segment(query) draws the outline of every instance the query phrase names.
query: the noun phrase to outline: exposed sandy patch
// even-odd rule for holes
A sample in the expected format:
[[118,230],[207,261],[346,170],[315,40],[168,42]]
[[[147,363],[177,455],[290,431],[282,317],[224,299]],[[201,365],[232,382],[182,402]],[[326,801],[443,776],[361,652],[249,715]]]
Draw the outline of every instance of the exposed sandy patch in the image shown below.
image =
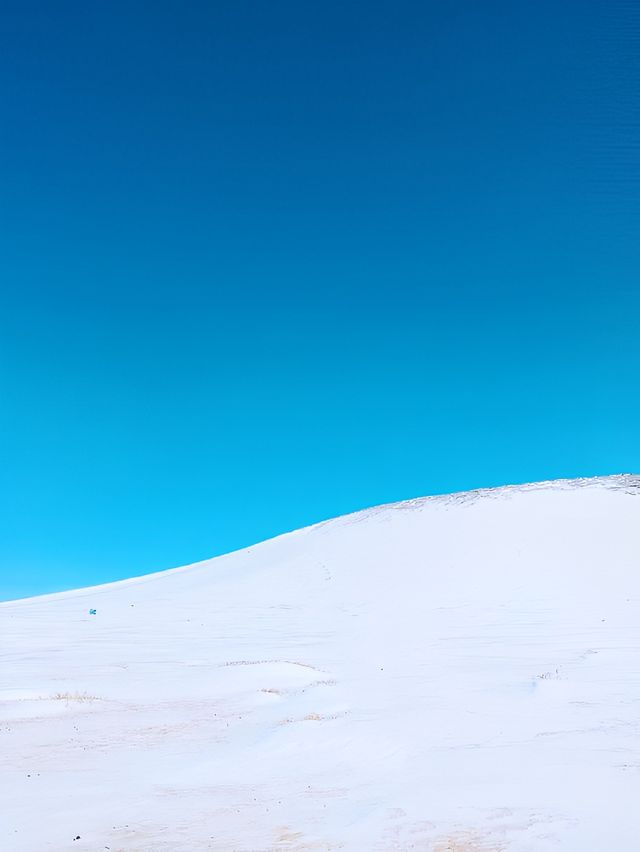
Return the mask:
[[471,832],[457,832],[436,841],[433,852],[501,852],[505,849],[504,845],[484,836]]

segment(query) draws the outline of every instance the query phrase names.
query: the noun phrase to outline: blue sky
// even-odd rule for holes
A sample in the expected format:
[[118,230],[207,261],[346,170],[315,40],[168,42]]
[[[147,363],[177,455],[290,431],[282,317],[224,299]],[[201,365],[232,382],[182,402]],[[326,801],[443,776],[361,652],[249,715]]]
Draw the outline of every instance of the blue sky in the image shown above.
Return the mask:
[[206,558],[315,521],[374,504],[427,494],[531,480],[640,470],[638,226],[637,24],[627,3],[351,3],[235,2],[4,3],[1,28],[0,245],[0,599],[111,580]]

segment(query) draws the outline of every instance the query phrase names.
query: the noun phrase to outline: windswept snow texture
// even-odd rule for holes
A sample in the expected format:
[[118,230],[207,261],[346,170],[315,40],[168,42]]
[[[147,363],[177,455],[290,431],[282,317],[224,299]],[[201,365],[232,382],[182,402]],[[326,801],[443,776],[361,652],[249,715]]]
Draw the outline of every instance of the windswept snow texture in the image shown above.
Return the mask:
[[619,476],[494,489],[388,505],[329,521],[233,554],[181,569],[106,586],[3,604],[0,710],[0,849],[9,851],[136,850],[430,850],[437,852],[505,850],[635,850],[640,842],[640,477]]

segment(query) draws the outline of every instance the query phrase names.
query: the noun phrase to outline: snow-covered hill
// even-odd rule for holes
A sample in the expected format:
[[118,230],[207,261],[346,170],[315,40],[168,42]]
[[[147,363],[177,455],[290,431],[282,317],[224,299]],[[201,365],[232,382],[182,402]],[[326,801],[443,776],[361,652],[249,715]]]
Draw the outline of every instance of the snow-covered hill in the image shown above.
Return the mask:
[[636,850],[640,842],[640,478],[629,475],[502,488],[391,504],[323,523],[208,562],[119,583],[0,605],[0,848],[6,852],[243,850],[512,850]]

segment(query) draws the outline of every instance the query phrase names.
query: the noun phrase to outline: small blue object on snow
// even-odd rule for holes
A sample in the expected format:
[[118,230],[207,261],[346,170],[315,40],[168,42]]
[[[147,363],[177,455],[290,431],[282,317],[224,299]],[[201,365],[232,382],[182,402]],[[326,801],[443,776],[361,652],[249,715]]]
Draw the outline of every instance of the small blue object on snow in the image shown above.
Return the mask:
[[96,609],[90,609],[89,612],[90,615],[96,615]]

